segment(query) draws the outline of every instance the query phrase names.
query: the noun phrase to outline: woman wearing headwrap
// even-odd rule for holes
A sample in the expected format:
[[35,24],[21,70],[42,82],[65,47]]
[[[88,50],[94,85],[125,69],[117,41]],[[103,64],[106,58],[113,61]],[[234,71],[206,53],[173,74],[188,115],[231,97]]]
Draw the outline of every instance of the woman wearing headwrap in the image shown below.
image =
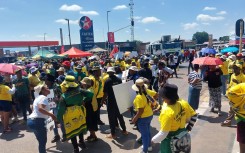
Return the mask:
[[[179,152],[184,151],[182,152],[189,153],[191,149],[190,138],[191,137],[186,137],[186,140],[184,144],[172,146],[171,140],[176,136],[181,133],[183,133],[187,134],[187,132],[191,130],[193,126],[196,121],[196,114],[189,104],[185,101],[179,98],[178,93],[178,88],[176,85],[172,84],[165,84],[163,88],[160,91],[165,103],[162,106],[162,108],[161,113],[159,117],[159,120],[161,127],[160,131],[152,138],[152,142],[155,143],[160,143],[161,141],[161,148],[160,152],[163,153],[170,153],[175,151],[172,149],[178,149]],[[188,125],[185,128],[185,124],[189,121]]]

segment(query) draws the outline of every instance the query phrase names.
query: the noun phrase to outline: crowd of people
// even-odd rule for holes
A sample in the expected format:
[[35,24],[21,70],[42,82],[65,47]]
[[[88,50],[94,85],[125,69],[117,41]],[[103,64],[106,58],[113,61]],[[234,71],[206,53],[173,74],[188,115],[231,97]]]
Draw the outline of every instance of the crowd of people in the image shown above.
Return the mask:
[[[116,131],[120,124],[122,135],[128,135],[124,118],[120,112],[117,103],[115,95],[113,91],[113,86],[132,80],[134,84],[131,88],[136,92],[136,96],[129,111],[131,115],[130,121],[140,133],[141,137],[136,141],[142,144],[142,153],[150,152],[154,143],[161,143],[160,153],[167,153],[179,151],[190,152],[191,147],[189,131],[191,131],[197,119],[197,114],[195,111],[199,106],[200,92],[202,88],[202,82],[207,80],[210,97],[210,111],[215,112],[216,107],[219,117],[221,114],[221,95],[230,97],[229,89],[245,81],[245,76],[243,75],[245,64],[240,54],[227,56],[218,54],[213,58],[219,58],[223,60],[223,65],[212,66],[198,65],[196,64],[192,65],[192,61],[197,57],[195,51],[191,51],[187,57],[184,56],[183,62],[189,60],[188,72],[189,94],[188,101],[183,100],[178,94],[178,86],[168,83],[168,79],[174,75],[177,77],[177,68],[182,60],[176,55],[171,54],[167,57],[145,55],[131,58],[125,57],[120,59],[108,58],[104,55],[97,59],[78,59],[52,60],[41,62],[37,65],[25,70],[17,70],[14,75],[6,74],[0,75],[0,105],[1,119],[3,126],[3,133],[6,134],[13,130],[9,122],[18,121],[18,111],[22,112],[23,120],[19,121],[22,124],[26,124],[33,130],[39,145],[39,153],[46,153],[47,134],[46,123],[47,118],[51,118],[55,121],[54,134],[54,138],[50,141],[53,143],[60,141],[65,142],[71,140],[73,147],[75,153],[79,153],[79,148],[86,149],[86,141],[93,142],[98,140],[96,133],[98,126],[106,124],[100,119],[100,109],[103,105],[107,106],[108,119],[110,128],[110,134],[106,136],[109,139],[116,139]],[[153,113],[160,111],[159,121],[161,125],[157,134],[152,137],[150,130]],[[229,126],[233,117],[236,113],[231,104],[231,108],[228,118],[220,125],[225,126]],[[243,130],[240,130],[239,141],[241,146],[245,147],[244,134]],[[244,128],[243,116],[240,116],[240,123],[238,129]],[[84,139],[84,133],[89,130],[89,136]],[[28,76],[23,76],[23,71],[27,72]],[[123,74],[123,71],[127,71],[126,78]],[[62,130],[60,135],[58,131],[59,127]]]

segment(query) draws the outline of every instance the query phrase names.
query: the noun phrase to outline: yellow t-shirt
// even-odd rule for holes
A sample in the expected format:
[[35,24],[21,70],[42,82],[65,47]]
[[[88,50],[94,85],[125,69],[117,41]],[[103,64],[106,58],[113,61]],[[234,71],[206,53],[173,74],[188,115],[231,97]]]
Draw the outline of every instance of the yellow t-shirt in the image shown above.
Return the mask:
[[234,74],[231,75],[231,80],[229,86],[230,87],[235,86],[233,85],[237,85],[238,84],[232,81],[234,79],[238,81],[240,83],[244,83],[245,81],[245,75],[241,73],[237,76]]
[[197,113],[195,113],[195,112],[189,104],[185,101],[181,99],[179,99],[176,104],[172,105],[169,105],[166,103],[163,104],[160,116],[159,115],[159,120],[161,127],[161,131],[169,132],[171,131],[175,131],[181,128],[184,128],[186,124],[187,120],[188,120]]
[[233,73],[233,66],[235,62],[231,60],[229,60],[228,63],[228,72],[229,74]]
[[86,75],[87,76],[88,76],[88,72],[85,66],[82,67],[82,73],[83,71]]
[[30,86],[32,86],[31,89],[32,90],[34,90],[34,87],[38,85],[40,83],[40,79],[36,76],[38,75],[35,76],[31,75],[29,75],[28,78]]
[[0,84],[0,100],[10,101],[11,103],[12,99],[12,95],[9,93],[8,93],[10,89],[8,86]]
[[103,91],[104,82],[103,81],[101,78],[98,80],[96,80],[94,76],[90,75],[89,78],[94,81],[92,82],[94,83],[92,87],[95,95],[96,95],[96,98],[102,98],[104,94]]
[[224,61],[222,65],[219,66],[223,73],[223,75],[228,75],[229,74],[228,71],[228,61]]
[[[133,103],[136,110],[136,111],[140,108],[144,108],[143,114],[142,114],[140,118],[145,118],[153,115],[153,112],[151,106],[151,102],[148,103],[147,100],[146,96],[143,93],[142,95],[138,94],[135,98]],[[147,89],[147,91],[146,91],[149,96],[153,97],[156,93],[157,92]]]

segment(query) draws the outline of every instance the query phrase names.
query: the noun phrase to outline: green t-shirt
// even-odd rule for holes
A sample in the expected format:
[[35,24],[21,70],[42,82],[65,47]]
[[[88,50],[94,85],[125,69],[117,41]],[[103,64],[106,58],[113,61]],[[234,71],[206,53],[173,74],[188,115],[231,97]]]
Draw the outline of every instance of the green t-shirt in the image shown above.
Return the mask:
[[24,77],[23,78],[19,80],[20,79],[16,79],[13,81],[13,85],[14,83],[16,88],[15,96],[17,97],[21,97],[29,95],[29,82],[28,78]]
[[80,78],[80,82],[85,76],[86,78],[86,74],[84,72],[80,72],[82,73],[75,72],[75,78],[77,82],[79,77]]

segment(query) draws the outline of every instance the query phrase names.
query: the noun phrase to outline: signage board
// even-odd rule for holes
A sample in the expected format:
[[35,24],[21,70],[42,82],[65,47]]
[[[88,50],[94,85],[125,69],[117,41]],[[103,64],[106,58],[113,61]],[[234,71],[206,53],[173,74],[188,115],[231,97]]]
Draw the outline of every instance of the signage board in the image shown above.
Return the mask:
[[94,46],[94,37],[93,26],[93,22],[89,17],[85,16],[83,16],[79,21],[79,26],[81,27],[80,32],[81,46],[81,50],[87,51],[88,50],[92,49]]

